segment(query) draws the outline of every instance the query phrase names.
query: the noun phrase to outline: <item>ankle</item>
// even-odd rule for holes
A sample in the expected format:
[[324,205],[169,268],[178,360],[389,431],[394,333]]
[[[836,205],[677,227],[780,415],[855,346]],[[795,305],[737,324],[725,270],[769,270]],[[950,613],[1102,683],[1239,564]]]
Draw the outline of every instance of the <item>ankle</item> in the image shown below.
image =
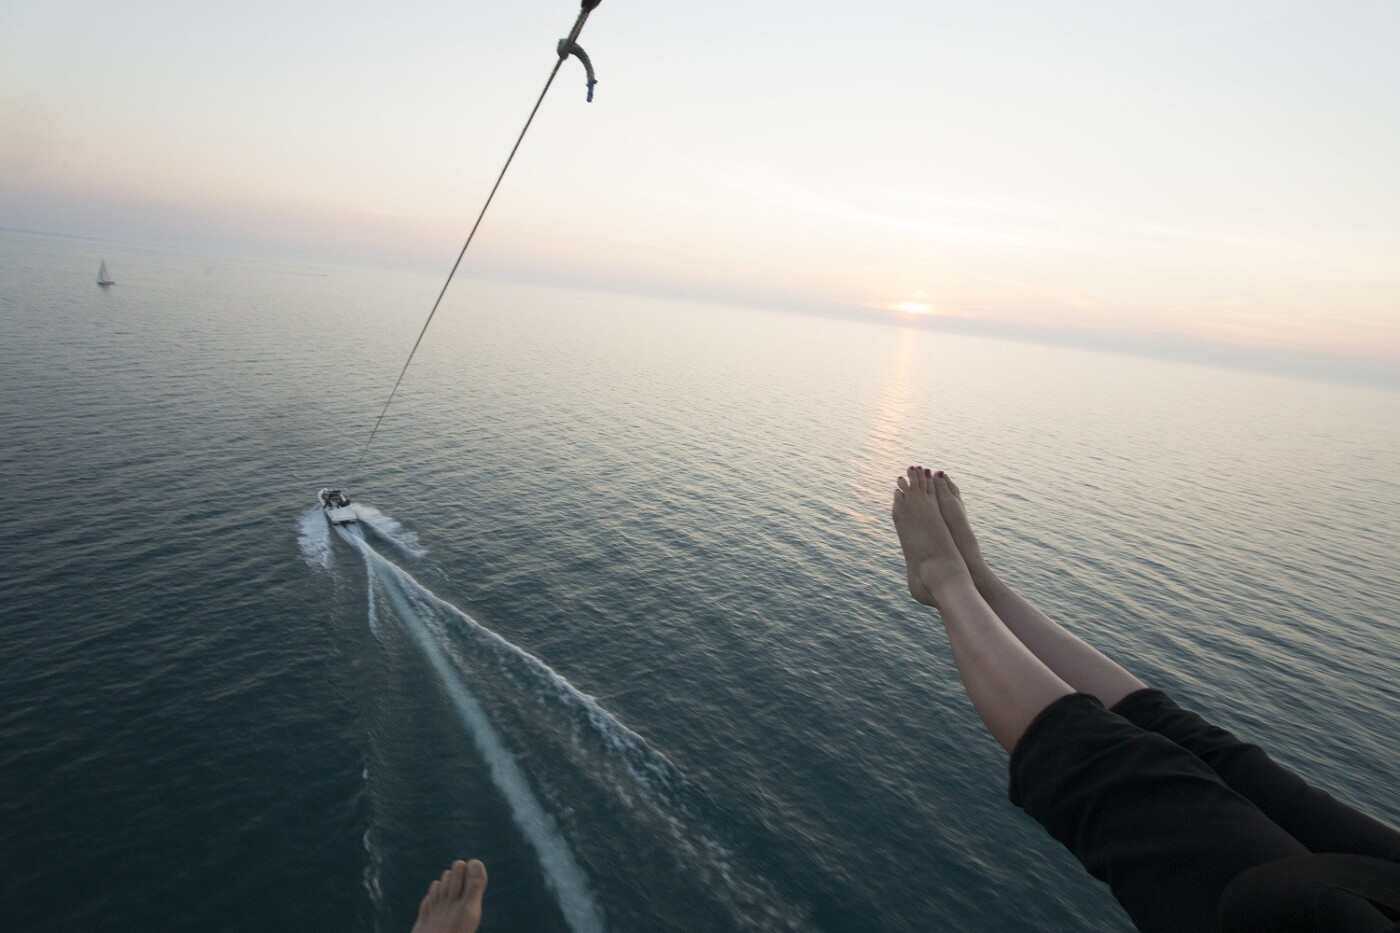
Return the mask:
[[970,576],[964,570],[959,573],[950,574],[942,579],[938,586],[929,588],[931,603],[944,619],[945,623],[950,615],[961,615],[971,611],[979,604],[986,605],[985,601],[974,585]]
[[963,589],[976,589],[967,566],[960,557],[955,557],[926,559],[917,566],[917,577],[937,602],[943,594]]

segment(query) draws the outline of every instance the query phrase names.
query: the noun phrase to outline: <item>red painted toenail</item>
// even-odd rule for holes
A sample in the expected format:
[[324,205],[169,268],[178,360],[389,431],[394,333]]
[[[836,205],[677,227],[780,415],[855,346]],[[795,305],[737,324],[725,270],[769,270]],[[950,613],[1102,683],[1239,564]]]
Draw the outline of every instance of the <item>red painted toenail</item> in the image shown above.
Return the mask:
[[939,478],[946,478],[946,473],[941,470],[935,475]]
[[926,477],[930,477],[933,475],[931,471],[926,468],[924,471],[924,473]]

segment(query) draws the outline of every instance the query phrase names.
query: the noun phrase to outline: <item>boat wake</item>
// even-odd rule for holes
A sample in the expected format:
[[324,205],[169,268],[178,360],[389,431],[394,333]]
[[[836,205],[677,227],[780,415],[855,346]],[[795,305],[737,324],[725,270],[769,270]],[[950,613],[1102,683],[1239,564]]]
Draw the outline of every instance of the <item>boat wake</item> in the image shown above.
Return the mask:
[[303,557],[307,564],[316,570],[329,572],[333,564],[333,553],[330,528],[322,509],[319,505],[309,509],[298,518],[298,544]]
[[398,522],[374,507],[355,501],[351,507],[356,513],[360,521],[371,528],[375,535],[389,543],[399,551],[414,559],[421,559],[429,553],[427,548],[423,547],[415,533],[406,529]]
[[[332,546],[331,525],[327,522],[324,508],[317,504],[300,515],[297,523],[299,548],[306,563],[315,570],[328,571],[332,568],[334,552]],[[354,502],[348,507],[354,511],[358,521],[369,527],[375,535],[403,554],[415,560],[425,557],[430,552],[420,542],[416,534],[406,529],[398,522],[372,506]]]
[[[369,623],[379,641],[405,635],[425,659],[510,812],[512,822],[533,851],[568,926],[576,933],[604,930],[609,923],[622,928],[657,929],[699,927],[758,930],[812,929],[814,925],[755,872],[741,869],[706,817],[709,806],[667,758],[537,657],[519,648],[427,589],[413,575],[383,554],[372,542],[386,528],[385,540],[407,553],[423,553],[412,534],[384,514],[357,503],[364,525],[336,526],[336,533],[362,556],[368,577]],[[323,567],[318,539],[303,528],[303,553],[311,565]],[[585,865],[607,868],[590,878]]]

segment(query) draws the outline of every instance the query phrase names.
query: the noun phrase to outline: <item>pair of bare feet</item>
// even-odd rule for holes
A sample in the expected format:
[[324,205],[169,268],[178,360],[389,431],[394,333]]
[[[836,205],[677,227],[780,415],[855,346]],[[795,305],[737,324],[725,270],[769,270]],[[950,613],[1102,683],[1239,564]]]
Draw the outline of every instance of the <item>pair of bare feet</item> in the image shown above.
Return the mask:
[[483,895],[488,881],[485,866],[480,860],[468,861],[456,860],[448,870],[444,871],[440,879],[432,883],[420,904],[419,915],[411,933],[475,933],[481,921]]
[[915,599],[924,604],[938,607],[949,588],[965,583],[974,583],[990,574],[972,530],[957,487],[945,472],[912,466],[898,480],[891,514],[905,557],[909,590]]

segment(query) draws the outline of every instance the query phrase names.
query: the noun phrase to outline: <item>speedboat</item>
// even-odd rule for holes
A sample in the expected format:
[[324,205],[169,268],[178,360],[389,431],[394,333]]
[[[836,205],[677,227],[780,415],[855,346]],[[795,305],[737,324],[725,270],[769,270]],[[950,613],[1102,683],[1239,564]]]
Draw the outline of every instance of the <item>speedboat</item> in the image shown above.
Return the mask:
[[335,525],[349,524],[358,521],[358,516],[351,504],[351,500],[342,490],[324,488],[319,490],[318,497],[329,521]]

